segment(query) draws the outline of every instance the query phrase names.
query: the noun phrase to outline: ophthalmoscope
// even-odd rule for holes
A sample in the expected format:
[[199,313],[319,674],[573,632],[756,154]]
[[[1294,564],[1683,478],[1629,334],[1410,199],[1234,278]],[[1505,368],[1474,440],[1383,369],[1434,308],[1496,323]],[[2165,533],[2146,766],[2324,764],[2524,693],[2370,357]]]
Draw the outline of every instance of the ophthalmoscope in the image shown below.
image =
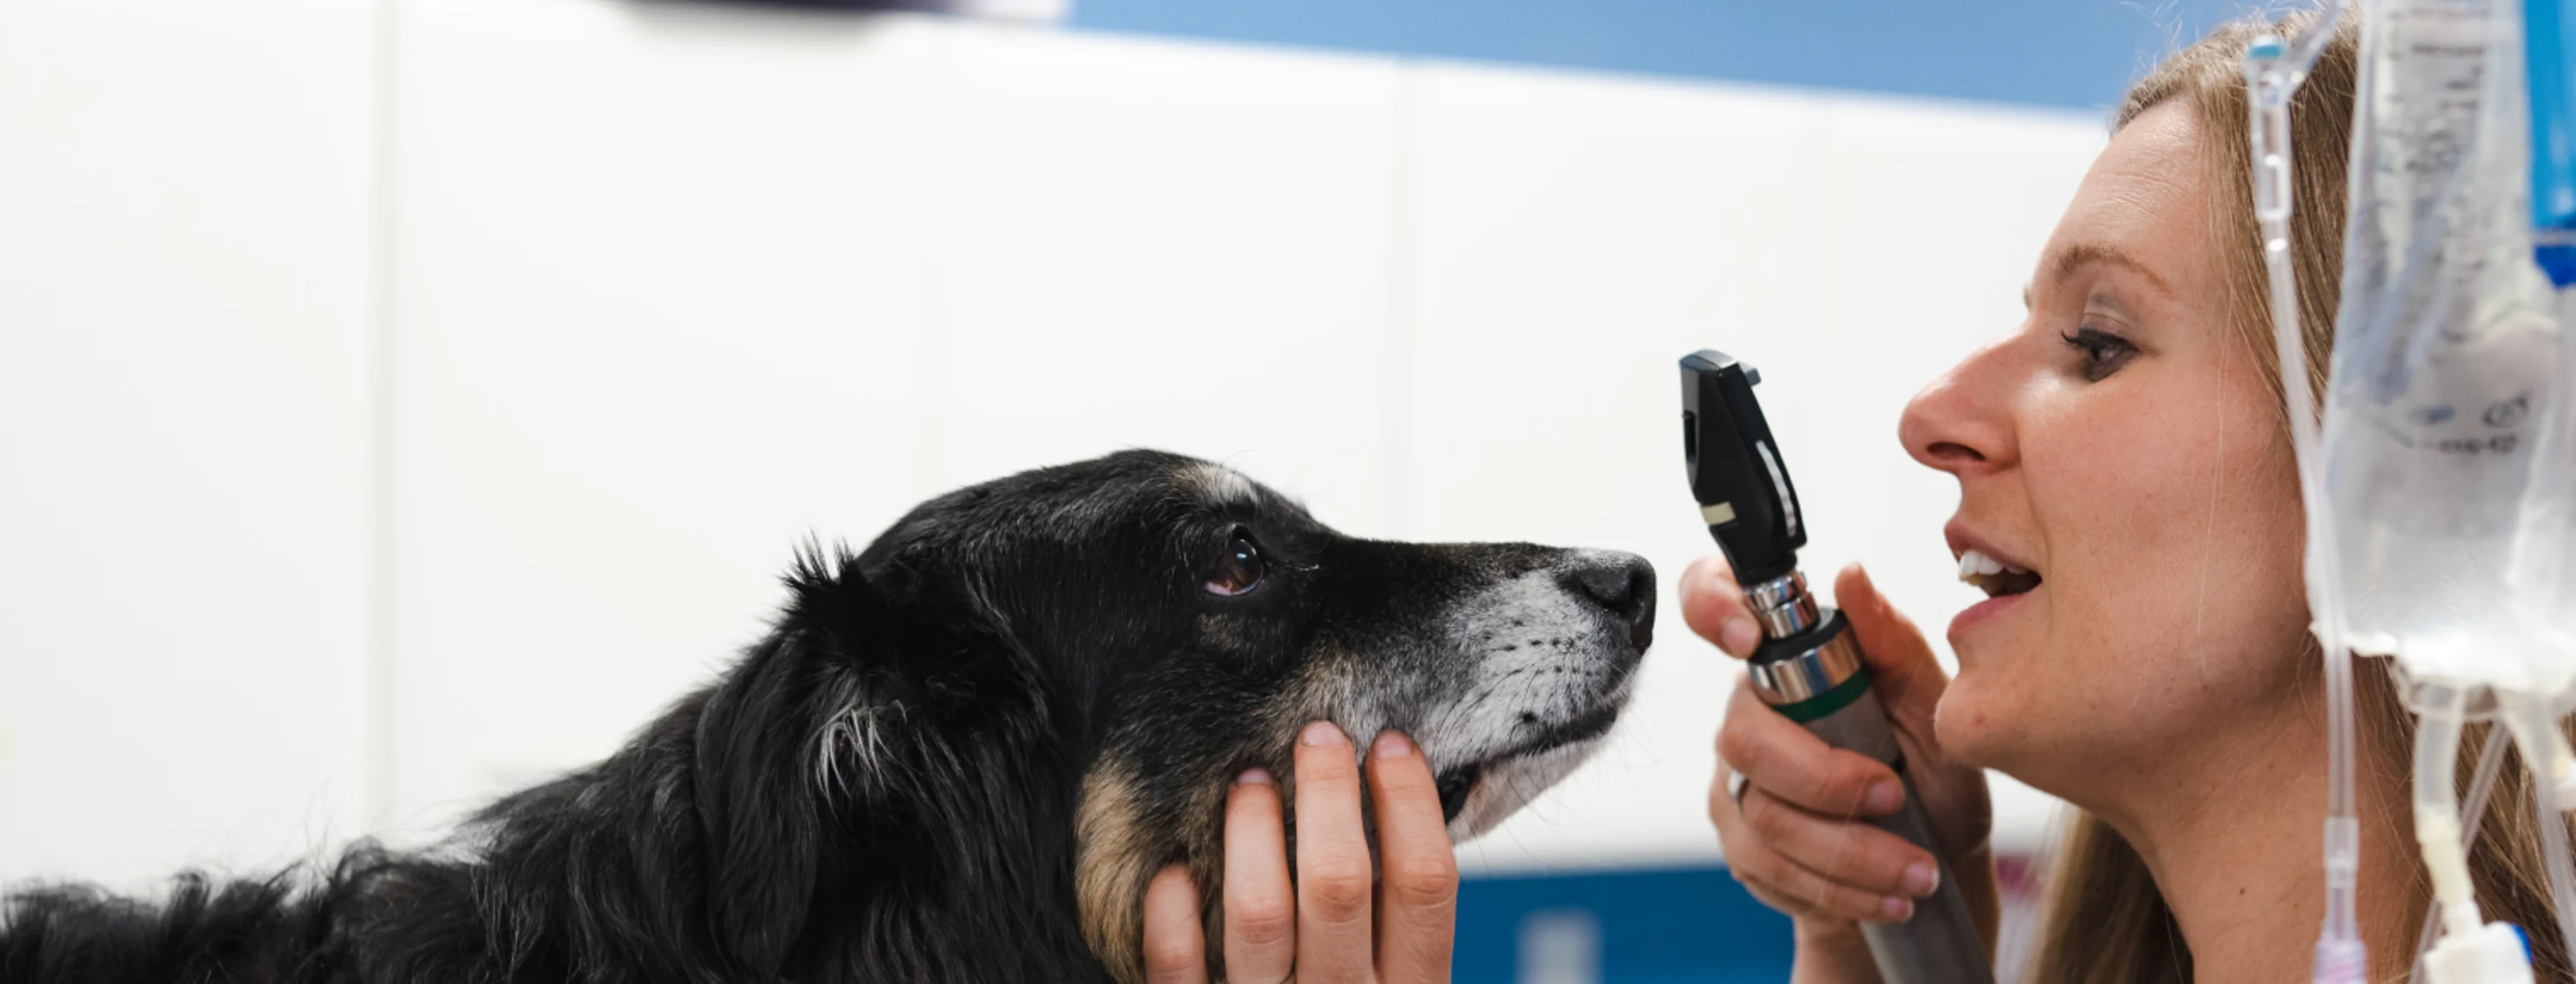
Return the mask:
[[[1797,567],[1796,551],[1807,543],[1805,520],[1783,459],[1752,389],[1761,379],[1752,367],[1716,350],[1703,350],[1680,360],[1689,481],[1709,531],[1723,551],[1766,639],[1748,660],[1751,683],[1761,701],[1836,747],[1856,751],[1890,765],[1903,782],[1905,801],[1900,812],[1867,821],[1941,857],[1888,717],[1872,688],[1863,653],[1843,614],[1816,602]],[[1947,861],[1942,859],[1938,890],[1903,924],[1862,923],[1862,934],[1886,984],[1991,984],[1993,977],[1982,941]]]

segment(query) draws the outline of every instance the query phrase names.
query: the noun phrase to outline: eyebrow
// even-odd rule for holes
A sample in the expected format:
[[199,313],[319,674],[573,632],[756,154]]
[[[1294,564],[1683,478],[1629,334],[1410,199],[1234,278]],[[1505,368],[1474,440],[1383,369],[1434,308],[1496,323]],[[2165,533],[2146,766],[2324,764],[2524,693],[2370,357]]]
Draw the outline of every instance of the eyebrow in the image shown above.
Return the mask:
[[[2118,247],[2103,243],[2080,243],[2066,249],[2049,264],[2047,277],[2052,281],[2068,280],[2087,265],[2102,264],[2126,268],[2144,279],[2160,292],[2170,297],[2175,293],[2169,282],[2140,259]],[[2022,296],[2025,308],[2032,307],[2034,299],[2034,286],[2026,284]]]
[[2049,277],[2053,280],[2066,280],[2086,266],[2098,264],[2123,267],[2137,274],[2159,291],[2169,296],[2174,293],[2170,283],[2144,262],[2115,246],[2099,243],[2079,243],[2063,251],[2050,266]]

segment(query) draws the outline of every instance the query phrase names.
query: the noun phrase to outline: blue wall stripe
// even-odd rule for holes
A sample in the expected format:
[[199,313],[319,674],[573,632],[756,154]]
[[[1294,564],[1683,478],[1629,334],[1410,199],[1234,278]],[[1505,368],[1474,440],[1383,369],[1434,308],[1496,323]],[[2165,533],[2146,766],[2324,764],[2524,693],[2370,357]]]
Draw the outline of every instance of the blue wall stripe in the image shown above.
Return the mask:
[[1520,984],[1534,979],[1522,963],[1524,935],[1536,920],[1574,920],[1597,933],[1589,970],[1572,978],[1610,984],[1746,984],[1787,980],[1794,954],[1794,939],[1788,918],[1761,905],[1720,866],[1470,878],[1461,885],[1453,975],[1456,984]]
[[1079,28],[1321,48],[1843,89],[2105,111],[2154,59],[2247,8],[2245,0],[1073,0],[1072,25]]

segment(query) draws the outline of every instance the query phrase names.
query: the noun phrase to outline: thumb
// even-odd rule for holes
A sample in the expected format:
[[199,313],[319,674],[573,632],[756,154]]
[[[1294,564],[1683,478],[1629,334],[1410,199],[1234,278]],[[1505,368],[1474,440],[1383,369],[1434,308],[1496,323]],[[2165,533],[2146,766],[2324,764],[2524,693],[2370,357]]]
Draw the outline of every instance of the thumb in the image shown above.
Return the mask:
[[1889,603],[1857,563],[1841,569],[1835,581],[1835,598],[1851,625],[1873,679],[1872,685],[1891,718],[1907,729],[1922,728],[1916,733],[1928,733],[1934,711],[1949,682],[1919,628]]

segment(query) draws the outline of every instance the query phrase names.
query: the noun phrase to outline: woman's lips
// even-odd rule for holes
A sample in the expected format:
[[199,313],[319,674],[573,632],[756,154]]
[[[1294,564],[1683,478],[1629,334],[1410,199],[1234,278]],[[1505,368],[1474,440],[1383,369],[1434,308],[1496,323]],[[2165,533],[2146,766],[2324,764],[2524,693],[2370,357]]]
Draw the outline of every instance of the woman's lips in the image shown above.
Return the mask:
[[1966,634],[2015,608],[2046,587],[2042,585],[2025,592],[1993,597],[1964,609],[1950,623],[1947,634],[1955,649],[1959,640]]

